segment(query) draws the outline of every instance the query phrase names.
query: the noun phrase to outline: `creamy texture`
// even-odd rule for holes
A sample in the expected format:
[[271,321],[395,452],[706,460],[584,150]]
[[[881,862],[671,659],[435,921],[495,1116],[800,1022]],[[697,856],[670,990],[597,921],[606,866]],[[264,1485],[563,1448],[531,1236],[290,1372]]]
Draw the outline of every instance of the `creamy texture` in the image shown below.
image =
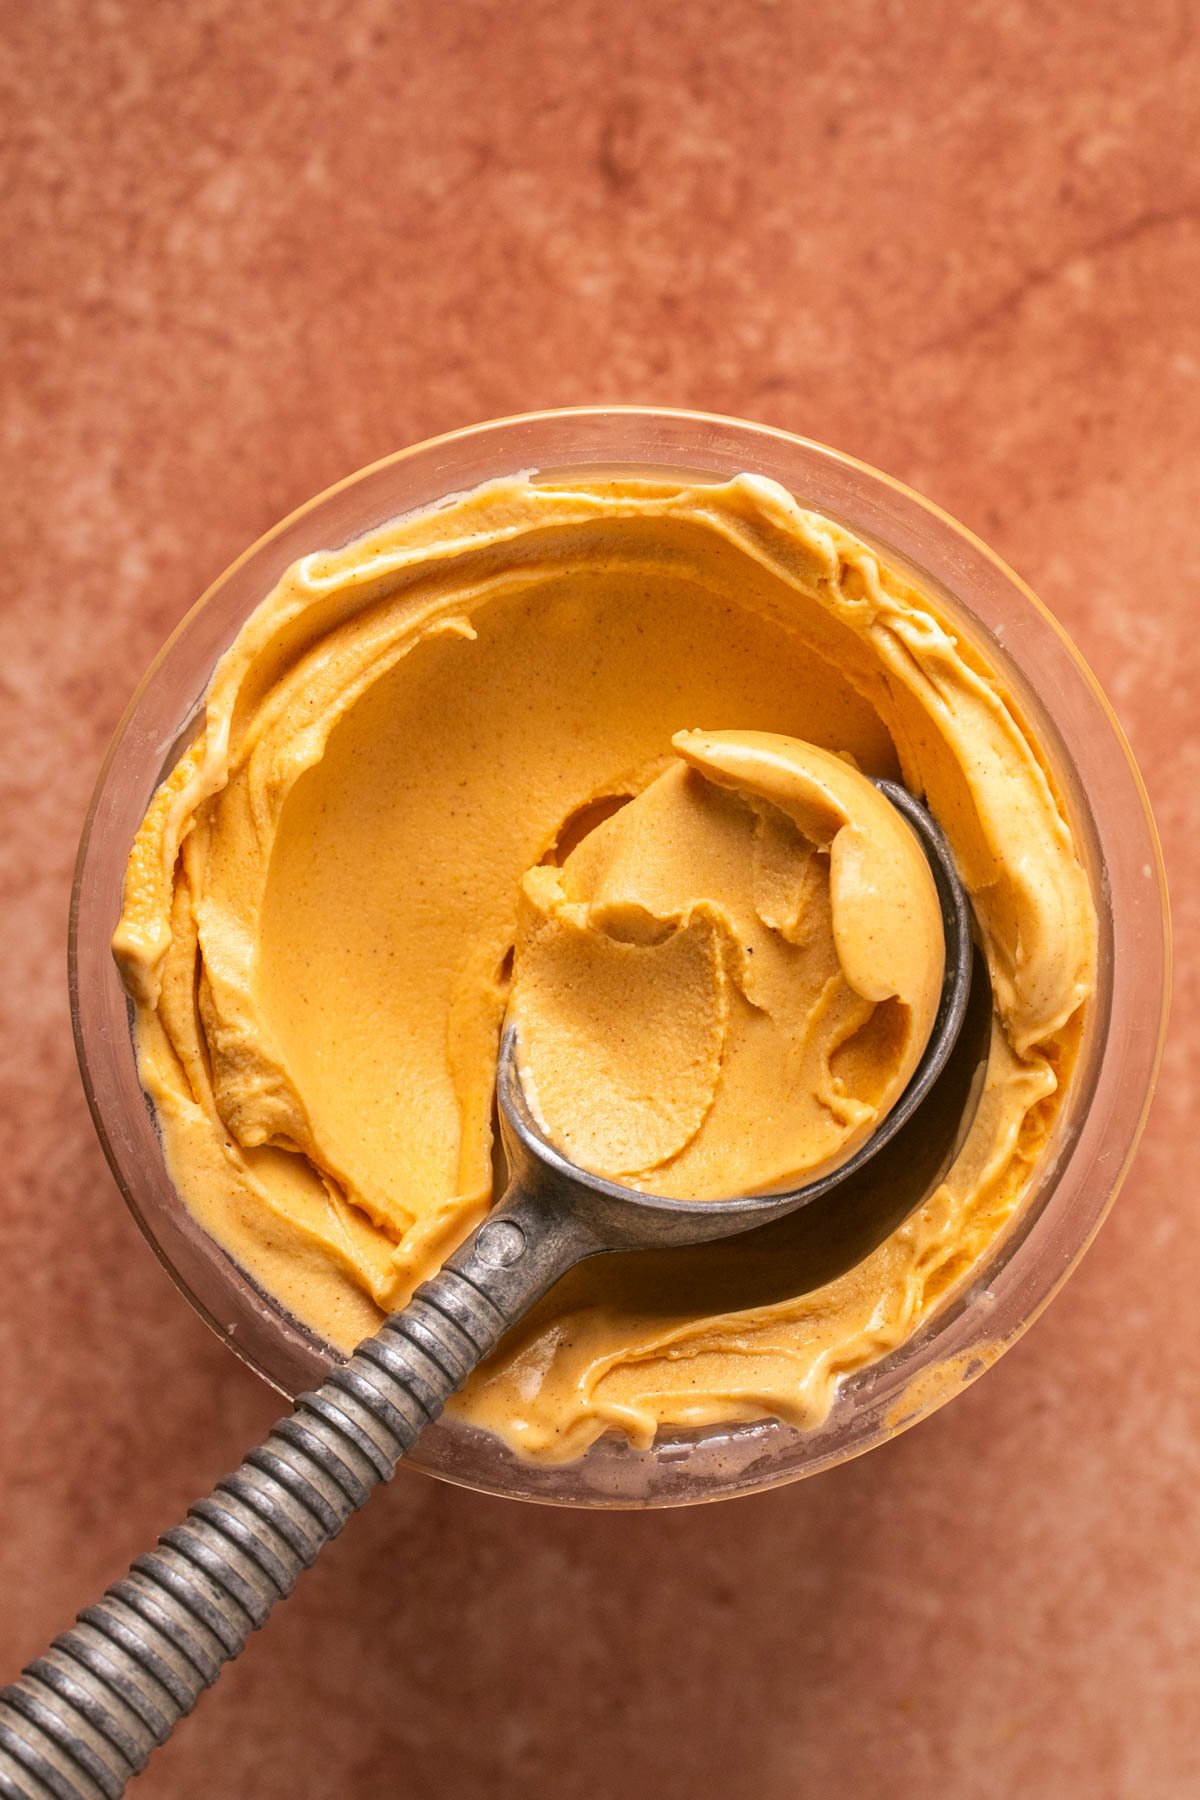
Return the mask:
[[571,851],[562,869],[540,866],[525,876],[510,1017],[517,1027],[522,1085],[547,1134],[582,1168],[672,1197],[712,1198],[788,1186],[834,1168],[859,1148],[907,1085],[930,1033],[943,982],[944,944],[938,899],[927,861],[911,830],[868,779],[828,752],[776,734],[682,732],[673,741],[680,760]]
[[[752,1002],[734,926],[763,931],[783,959],[805,916],[845,1012],[803,1066],[789,1113],[751,1152],[775,1170],[843,1156],[902,1081],[934,965],[867,955],[871,929],[838,928],[837,832],[755,787],[744,762],[756,732],[834,752],[845,772],[897,777],[926,799],[946,831],[973,903],[992,993],[977,995],[963,1048],[926,1111],[828,1204],[736,1241],[687,1251],[603,1258],[575,1269],[473,1378],[451,1409],[535,1457],[570,1458],[609,1427],[644,1445],[659,1427],[776,1415],[810,1425],[827,1415],[839,1378],[903,1343],[994,1242],[1027,1190],[1062,1096],[1094,974],[1097,924],[1086,878],[1038,746],[992,670],[919,593],[854,539],[763,479],[745,476],[721,485],[632,480],[500,481],[293,567],[245,624],[214,674],[198,735],[155,797],[132,851],[115,951],[136,1006],[140,1070],[156,1104],[172,1178],[196,1216],[266,1288],[331,1343],[346,1350],[429,1273],[485,1212],[493,1194],[492,1098],[496,1054],[515,941],[530,1029],[581,1031],[608,1073],[594,1154],[716,1190],[747,1161],[717,1123],[746,1117],[732,1069],[758,1050],[728,1013]],[[616,1113],[629,1078],[595,1018],[566,1020],[552,963],[567,948],[599,962],[619,940],[590,917],[614,868],[651,944],[696,963],[657,984],[666,997],[691,990],[698,1007],[672,1077],[673,1123],[642,1119],[626,1143]],[[634,855],[638,816],[666,804],[686,789],[697,862]],[[529,1071],[564,1130],[581,1112],[533,1044]],[[695,878],[727,827],[749,851],[720,883]],[[847,849],[878,851],[874,829],[846,802]],[[691,1067],[711,1090],[705,1118],[688,1094]],[[783,981],[772,984],[772,1009],[803,1002]]]

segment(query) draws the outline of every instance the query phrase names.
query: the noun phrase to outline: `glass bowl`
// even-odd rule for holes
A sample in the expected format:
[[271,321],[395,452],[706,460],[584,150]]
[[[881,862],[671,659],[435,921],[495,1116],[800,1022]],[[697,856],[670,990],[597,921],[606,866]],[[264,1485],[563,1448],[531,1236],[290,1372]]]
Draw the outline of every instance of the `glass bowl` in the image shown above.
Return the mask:
[[647,1452],[606,1434],[578,1462],[549,1466],[524,1462],[488,1433],[445,1419],[424,1432],[407,1461],[434,1476],[507,1497],[572,1505],[642,1507],[710,1500],[769,1487],[844,1462],[918,1422],[973,1380],[1022,1334],[1076,1265],[1115,1197],[1142,1128],[1160,1058],[1168,993],[1169,939],[1162,858],[1143,786],[1122,732],[1096,681],[1058,624],[1017,577],[971,533],[903,485],[847,456],[785,432],[717,416],[647,408],[584,408],[514,417],[436,438],[369,466],[300,508],[235,561],[182,620],[133,695],[101,770],[80,845],[71,909],[70,994],[77,1053],[92,1116],[115,1177],[145,1236],[190,1302],[234,1352],[289,1397],[319,1382],[332,1353],[245,1274],[186,1212],[167,1174],[151,1108],[138,1082],[129,1007],[110,952],[128,849],[154,788],[190,735],[212,668],[249,613],[297,557],[341,545],[399,515],[504,474],[643,470],[715,478],[747,471],[774,478],[808,506],[845,525],[920,582],[965,632],[984,642],[1053,761],[1101,914],[1100,980],[1078,1066],[1034,1186],[1014,1220],[970,1278],[898,1351],[845,1381],[827,1422],[807,1433],[775,1421],[663,1433]]

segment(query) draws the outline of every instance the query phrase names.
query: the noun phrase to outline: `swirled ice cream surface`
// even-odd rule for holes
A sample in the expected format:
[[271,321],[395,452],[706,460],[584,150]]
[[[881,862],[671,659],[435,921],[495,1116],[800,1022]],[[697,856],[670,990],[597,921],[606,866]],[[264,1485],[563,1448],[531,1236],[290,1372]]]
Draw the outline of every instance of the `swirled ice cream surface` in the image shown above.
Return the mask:
[[903,1343],[987,1254],[1031,1187],[1061,1102],[1095,976],[1097,925],[1091,892],[1048,761],[997,670],[936,603],[851,535],[762,478],[707,484],[640,479],[500,480],[293,566],[247,620],[215,670],[196,737],[152,800],[131,854],[114,950],[134,1003],[140,1065],[178,1191],[198,1219],[284,1307],[342,1351],[375,1328],[484,1216],[494,1197],[493,1087],[501,1021],[511,1008],[530,1094],[548,1131],[584,1166],[656,1192],[705,1198],[784,1185],[847,1160],[902,1091],[928,1034],[941,985],[943,948],[933,886],[915,838],[869,780],[889,776],[924,798],[945,831],[970,897],[991,992],[977,1078],[952,1087],[928,1125],[929,1148],[887,1168],[891,1217],[847,1267],[815,1245],[811,1221],[690,1250],[597,1258],[563,1280],[451,1403],[453,1411],[537,1459],[568,1460],[610,1428],[645,1446],[660,1428],[775,1416],[811,1427],[828,1415],[840,1379]]

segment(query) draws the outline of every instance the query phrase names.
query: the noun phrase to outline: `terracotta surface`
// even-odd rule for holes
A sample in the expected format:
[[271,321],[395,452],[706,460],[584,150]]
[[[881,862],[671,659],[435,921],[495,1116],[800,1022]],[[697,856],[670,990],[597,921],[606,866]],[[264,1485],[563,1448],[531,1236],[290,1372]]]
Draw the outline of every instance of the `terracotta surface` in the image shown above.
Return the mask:
[[5,1393],[0,1415],[0,1672],[10,1674],[267,1427],[276,1403],[191,1316],[136,1235],[94,1142],[72,1060],[62,959],[72,856],[95,769],[135,677],[198,591],[255,535],[316,489],[395,446],[490,414],[592,399],[696,404],[796,428],[858,453],[923,489],[990,539],[1058,610],[1113,696],[1145,770],[1171,860],[1180,972],[1167,1073],[1138,1164],[1112,1220],[1066,1292],[1024,1344],[951,1408],[886,1450],[804,1486],[689,1514],[598,1517],[515,1507],[403,1477],[349,1531],[143,1778],[145,1797],[688,1797],[1181,1800],[1200,1791],[1200,1378],[1200,1245],[1195,1228],[1200,745],[1195,532],[1200,503],[1200,195],[1194,174],[1199,45],[1190,0],[1072,0],[1067,4],[730,3],[221,5],[9,3],[3,68],[5,335],[13,374],[2,447],[0,686],[3,923],[0,1308]]

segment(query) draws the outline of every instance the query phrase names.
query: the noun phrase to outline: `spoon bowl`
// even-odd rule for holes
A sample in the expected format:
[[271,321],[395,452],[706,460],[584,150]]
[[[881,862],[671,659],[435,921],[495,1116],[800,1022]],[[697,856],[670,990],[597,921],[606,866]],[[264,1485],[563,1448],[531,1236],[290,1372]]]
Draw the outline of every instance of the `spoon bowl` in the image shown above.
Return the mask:
[[[517,1031],[510,1025],[503,1034],[497,1072],[497,1096],[502,1136],[515,1188],[535,1190],[540,1206],[556,1195],[568,1201],[576,1221],[593,1231],[600,1248],[618,1249],[672,1247],[710,1241],[765,1225],[829,1193],[871,1161],[922,1105],[945,1067],[962,1030],[971,984],[973,956],[970,909],[945,836],[924,805],[898,783],[879,778],[874,784],[917,833],[933,875],[942,919],[945,953],[942,993],[929,1038],[904,1092],[876,1126],[871,1136],[849,1157],[804,1184],[790,1189],[698,1201],[667,1198],[607,1180],[572,1163],[544,1133],[524,1093],[517,1066]],[[507,1195],[489,1221],[497,1226],[507,1208]]]

